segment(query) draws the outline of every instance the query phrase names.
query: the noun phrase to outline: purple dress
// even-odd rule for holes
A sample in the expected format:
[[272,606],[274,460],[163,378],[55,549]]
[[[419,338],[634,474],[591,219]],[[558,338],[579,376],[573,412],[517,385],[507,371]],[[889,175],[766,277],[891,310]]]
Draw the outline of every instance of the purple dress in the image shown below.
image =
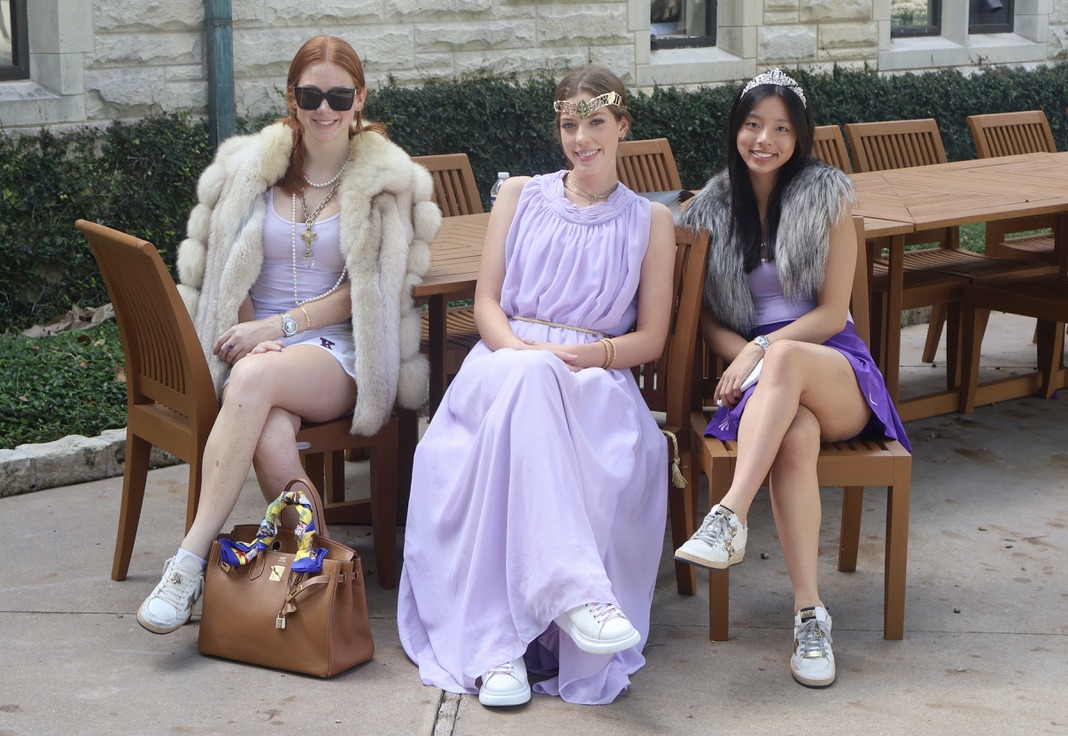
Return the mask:
[[[550,675],[545,679],[532,678],[534,690],[584,704],[608,704],[629,685],[629,676],[643,666],[652,599],[666,523],[667,455],[665,442],[629,370],[588,368],[574,373],[548,351],[487,348],[481,341],[470,352],[416,450],[398,605],[399,639],[426,683],[454,693],[477,693],[476,680],[494,666],[525,655],[530,672]],[[561,172],[533,178],[523,190],[507,240],[501,303],[505,313],[619,335],[635,324],[639,278],[650,230],[650,204],[621,185],[605,203],[579,209],[565,198]],[[641,634],[640,644],[612,656],[582,652],[552,621],[575,606],[594,601],[617,603]],[[519,337],[561,343],[592,342],[599,336],[568,329],[512,320],[511,327]]]

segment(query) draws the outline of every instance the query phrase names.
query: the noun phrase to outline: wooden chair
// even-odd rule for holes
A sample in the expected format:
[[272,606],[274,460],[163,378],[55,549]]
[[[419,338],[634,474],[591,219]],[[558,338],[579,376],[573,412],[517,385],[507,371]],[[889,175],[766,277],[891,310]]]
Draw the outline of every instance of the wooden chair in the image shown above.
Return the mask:
[[455,153],[412,157],[413,161],[425,167],[432,175],[434,182],[434,198],[444,216],[450,216],[482,213],[484,211],[470,162],[466,153]]
[[[866,172],[935,164],[948,162],[935,119],[926,119],[887,121],[867,123],[850,123],[845,126],[857,171]],[[904,298],[909,301],[908,292],[916,288],[912,282],[912,273],[919,271],[933,271],[965,279],[969,283],[1010,276],[1035,275],[1042,272],[1018,261],[990,258],[959,248],[959,228],[953,227],[915,233],[906,238],[906,246],[935,242],[939,247],[908,251],[904,257]],[[933,362],[949,306],[959,303],[959,295],[951,290],[938,292],[938,300],[930,303],[931,313],[927,338],[922,357],[925,362]],[[886,279],[875,278],[873,288],[878,299],[875,305],[878,309],[886,304]],[[947,343],[948,364],[955,361],[954,352],[957,346]],[[887,315],[883,309],[881,319],[896,319],[898,315]],[[947,382],[951,387],[955,385],[956,375],[950,375]],[[922,285],[924,291],[930,291],[930,285]],[[875,352],[881,355],[882,349],[880,345]]]
[[960,411],[971,414],[977,403],[991,403],[1032,393],[1034,388],[1028,376],[1010,377],[980,385],[978,381],[982,328],[991,309],[1037,318],[1038,363],[1042,394],[1050,399],[1057,389],[1068,385],[1068,373],[1064,361],[1065,324],[1068,320],[1068,276],[1056,274],[1036,278],[1014,279],[972,286],[964,289],[962,305],[963,321],[962,364],[963,385],[961,393]]
[[[151,446],[157,446],[190,464],[185,530],[192,524],[199,499],[204,445],[218,412],[218,402],[206,361],[190,317],[167,268],[152,243],[83,219],[75,223],[87,240],[98,263],[116,315],[125,355],[128,402],[126,459],[112,579],[126,579],[142,508]],[[396,581],[397,436],[398,419],[396,415],[374,438],[349,435],[350,416],[329,422],[303,425],[296,438],[309,465],[309,476],[325,494],[327,523],[366,523],[366,506],[370,509],[379,580],[383,588],[393,588]],[[370,500],[344,501],[343,472],[337,476],[336,464],[345,449],[370,447],[372,455]],[[341,478],[341,498],[336,485],[324,482],[322,453],[333,453],[335,478]]]
[[616,163],[618,179],[628,188],[637,193],[682,190],[682,184],[669,141],[665,138],[623,141],[618,144]]
[[[695,359],[700,311],[709,244],[708,232],[696,234],[682,227],[676,227],[676,251],[672,311],[669,334],[660,360],[635,367],[635,374],[647,404],[654,413],[665,415],[661,428],[668,438],[668,458],[678,457],[677,468],[689,465],[688,414],[695,388],[688,372]],[[679,488],[669,476],[669,518],[673,543],[677,547],[686,541],[695,529],[696,486],[691,483]],[[693,566],[675,562],[677,590],[682,595],[694,595],[696,591],[696,576]]]
[[[820,486],[842,486],[844,491],[838,569],[844,572],[855,572],[860,538],[860,526],[864,486],[887,486],[884,595],[884,639],[903,639],[911,472],[911,456],[899,442],[885,439],[857,439],[849,441],[823,444],[816,467]],[[696,486],[702,473],[709,481],[709,507],[721,500],[731,482],[737,458],[737,441],[726,442],[703,436],[710,418],[699,403],[695,403],[691,416],[691,451],[690,486]],[[859,251],[853,286],[851,310],[858,334],[865,340],[868,336],[868,313],[869,279],[863,233],[863,218],[854,217]],[[712,570],[709,577],[710,639],[723,642],[729,637],[729,570]]]
[[[1056,153],[1057,149],[1047,117],[1042,110],[974,115],[966,117],[979,158],[985,158],[1042,152]],[[1049,264],[1057,264],[1053,234],[1023,235],[1009,238],[1008,234],[1053,228],[1054,217],[1039,217],[987,222],[985,254],[992,257],[1013,258]]]
[[853,174],[853,169],[846,146],[846,142],[840,127],[836,125],[824,125],[814,127],[813,149],[812,155],[828,164],[838,168],[847,174]]
[[[413,161],[425,167],[431,174],[434,180],[434,198],[445,217],[484,213],[471,165],[467,153],[455,153],[414,157]],[[432,372],[440,370],[446,378],[455,375],[467,354],[480,338],[474,319],[473,307],[469,306],[452,307],[446,312],[444,343],[446,347],[443,365],[432,365]],[[428,352],[430,328],[428,317],[423,313],[421,342],[423,351]],[[436,408],[435,402],[431,402],[431,414]]]

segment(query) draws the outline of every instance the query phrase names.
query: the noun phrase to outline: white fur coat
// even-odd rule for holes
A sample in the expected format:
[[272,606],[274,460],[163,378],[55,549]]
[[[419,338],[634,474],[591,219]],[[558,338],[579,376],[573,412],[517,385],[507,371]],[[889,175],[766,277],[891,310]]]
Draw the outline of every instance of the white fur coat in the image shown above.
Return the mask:
[[[411,288],[419,283],[430,264],[429,244],[441,221],[441,212],[432,200],[433,182],[426,170],[414,164],[403,150],[376,133],[364,132],[351,139],[349,162],[339,188],[341,251],[348,269],[355,348],[354,370],[358,392],[352,424],[353,434],[373,435],[389,418],[396,404],[413,410],[424,402],[428,386],[428,364],[420,352],[420,317],[411,297]],[[228,365],[211,354],[214,340],[238,320],[238,309],[260,272],[263,260],[262,233],[267,210],[266,191],[281,179],[289,165],[293,136],[287,127],[277,122],[252,135],[231,138],[221,145],[213,163],[203,172],[197,187],[198,202],[190,215],[186,238],[178,248],[179,289],[192,317],[219,393]]]

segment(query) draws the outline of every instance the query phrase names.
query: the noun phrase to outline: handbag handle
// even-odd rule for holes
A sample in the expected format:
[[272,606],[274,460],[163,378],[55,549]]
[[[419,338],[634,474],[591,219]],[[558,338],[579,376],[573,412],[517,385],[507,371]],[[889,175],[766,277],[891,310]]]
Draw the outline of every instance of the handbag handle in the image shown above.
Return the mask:
[[312,508],[314,522],[317,533],[323,536],[329,536],[327,526],[324,509],[321,497],[318,491],[314,488],[309,480],[302,478],[297,478],[288,482],[283,493],[290,491],[295,484],[303,484],[307,490],[300,491],[303,496],[307,498]]

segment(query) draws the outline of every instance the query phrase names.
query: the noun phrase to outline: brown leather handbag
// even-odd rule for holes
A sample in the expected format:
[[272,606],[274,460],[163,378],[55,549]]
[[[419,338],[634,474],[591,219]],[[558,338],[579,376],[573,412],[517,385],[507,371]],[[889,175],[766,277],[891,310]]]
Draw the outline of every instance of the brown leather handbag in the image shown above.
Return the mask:
[[[374,648],[368,617],[361,559],[353,549],[327,537],[322,503],[316,491],[293,489],[304,481],[291,481],[260,525],[239,525],[213,542],[206,573],[198,646],[200,653],[278,669],[328,678],[373,658]],[[281,508],[286,505],[296,505],[303,518],[294,529],[281,526]],[[304,524],[309,516],[314,528]]]

